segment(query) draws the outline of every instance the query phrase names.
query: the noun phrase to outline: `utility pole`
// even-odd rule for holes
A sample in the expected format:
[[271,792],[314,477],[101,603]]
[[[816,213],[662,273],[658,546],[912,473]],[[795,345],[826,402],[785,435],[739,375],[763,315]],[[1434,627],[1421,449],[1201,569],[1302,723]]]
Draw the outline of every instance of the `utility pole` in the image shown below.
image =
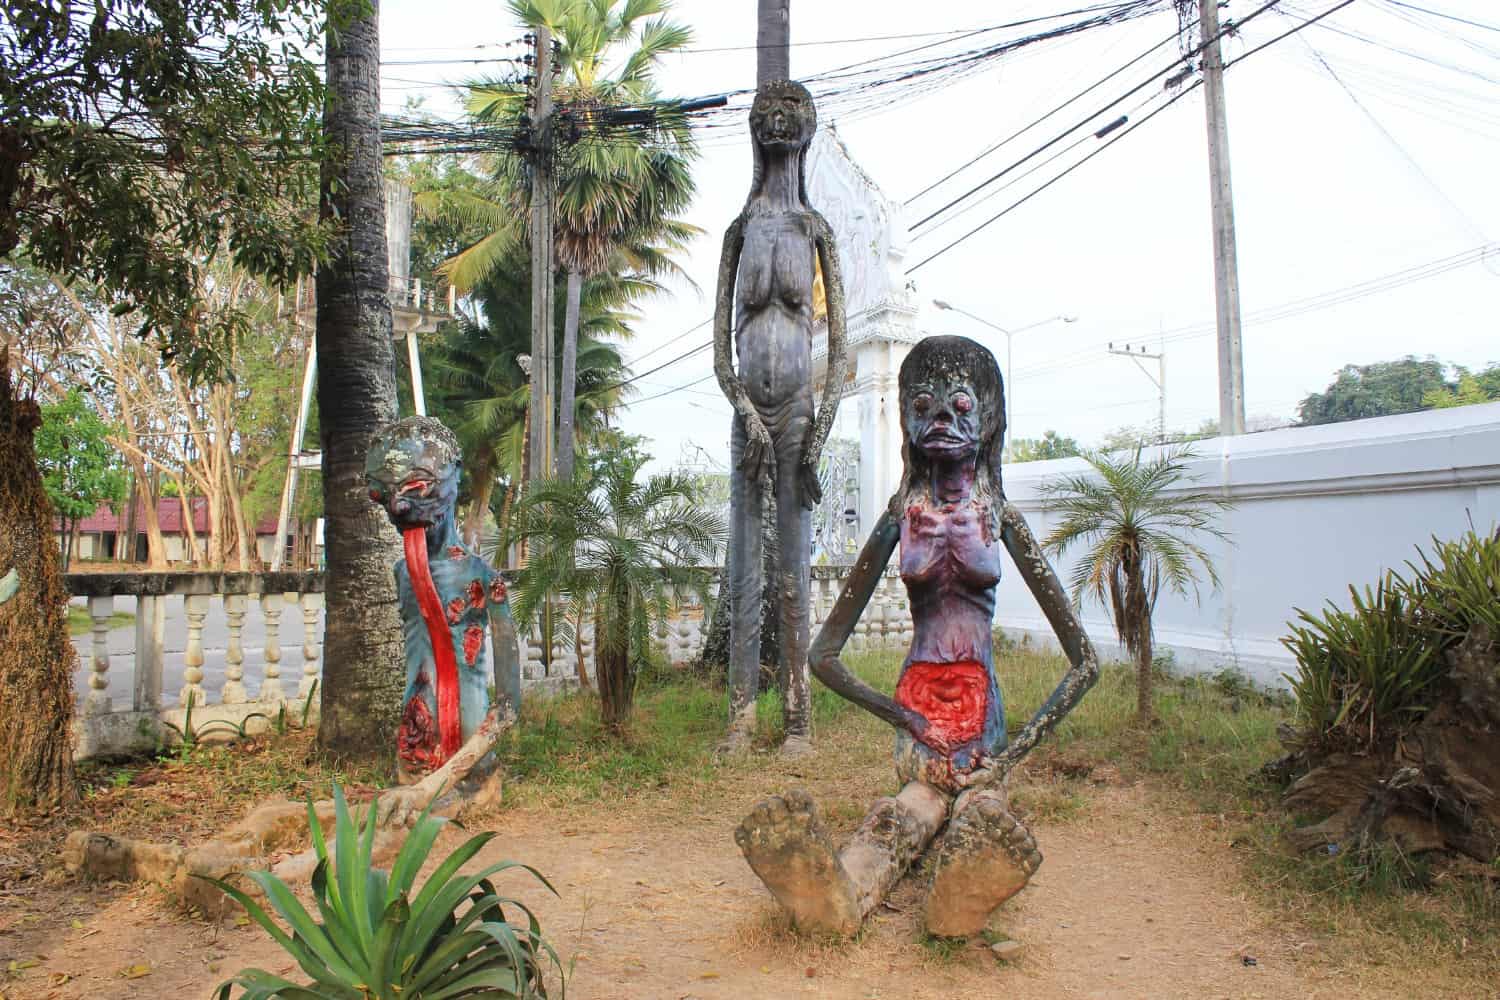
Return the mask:
[[1236,246],[1223,82],[1223,63],[1219,41],[1220,30],[1217,0],[1199,0],[1200,33],[1204,49],[1202,54],[1211,192],[1218,353],[1220,433],[1227,435],[1243,434],[1245,427],[1244,387],[1241,344],[1241,326]]
[[528,479],[533,482],[552,475],[553,463],[555,404],[553,287],[554,283],[553,226],[552,99],[553,40],[548,27],[540,26],[534,32],[535,53],[533,65],[534,80],[530,153],[532,164],[531,219],[532,317]]
[[[1159,396],[1157,444],[1166,444],[1166,426],[1165,413],[1166,391],[1165,350],[1155,353],[1148,352],[1144,346],[1134,349],[1128,343],[1121,349],[1116,349],[1111,342],[1108,347],[1109,353],[1130,358],[1143,373],[1158,387]],[[1155,377],[1141,362],[1141,358],[1157,360],[1158,364],[1158,373]]]

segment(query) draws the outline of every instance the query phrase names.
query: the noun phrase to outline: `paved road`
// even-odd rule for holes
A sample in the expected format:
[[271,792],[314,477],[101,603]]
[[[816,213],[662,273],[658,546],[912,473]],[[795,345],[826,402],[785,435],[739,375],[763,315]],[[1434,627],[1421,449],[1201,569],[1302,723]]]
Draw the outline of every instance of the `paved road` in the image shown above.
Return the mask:
[[[184,681],[187,620],[181,597],[166,597],[162,703],[176,706]],[[217,702],[225,677],[228,628],[222,599],[212,597],[203,633],[205,659],[203,684],[211,702]],[[108,692],[116,709],[130,708],[132,698],[135,631],[133,623],[109,632],[110,665]],[[304,625],[300,605],[288,601],[280,618],[280,674],[285,692],[294,697],[302,674]],[[258,602],[249,601],[242,634],[244,683],[252,699],[256,695],[264,674],[265,621]],[[87,633],[72,639],[81,657],[74,685],[80,697],[88,691],[93,636]],[[134,597],[116,597],[114,610],[135,613]],[[323,611],[319,610],[315,635],[320,646],[323,633]],[[74,599],[73,604],[84,605],[83,599]]]

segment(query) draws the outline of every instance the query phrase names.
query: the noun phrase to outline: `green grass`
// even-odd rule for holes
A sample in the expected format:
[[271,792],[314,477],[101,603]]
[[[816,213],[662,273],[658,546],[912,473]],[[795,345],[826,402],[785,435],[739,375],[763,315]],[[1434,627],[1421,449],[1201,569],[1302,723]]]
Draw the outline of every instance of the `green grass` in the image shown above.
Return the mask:
[[[92,619],[86,608],[70,605],[68,609],[68,624],[70,635],[77,636],[88,634],[92,629]],[[110,615],[109,622],[109,629],[119,628],[133,624],[135,620],[135,614],[127,612],[115,612]]]

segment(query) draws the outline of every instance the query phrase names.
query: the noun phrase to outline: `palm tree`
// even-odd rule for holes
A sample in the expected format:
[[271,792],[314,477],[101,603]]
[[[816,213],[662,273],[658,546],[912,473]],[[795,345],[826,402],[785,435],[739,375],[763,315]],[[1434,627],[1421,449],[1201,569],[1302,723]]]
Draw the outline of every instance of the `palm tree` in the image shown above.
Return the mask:
[[399,550],[396,535],[380,508],[370,502],[364,477],[365,452],[374,429],[397,416],[384,218],[384,194],[380,151],[378,2],[328,30],[325,133],[335,152],[324,164],[320,215],[344,222],[329,262],[317,270],[317,364],[328,578],[320,743],[341,753],[390,753],[403,693],[402,636],[391,569]]
[[[463,446],[469,478],[469,505],[464,534],[471,544],[477,543],[497,480],[504,479],[514,487],[522,481],[529,395],[528,378],[520,359],[530,351],[529,281],[524,252],[518,247],[504,267],[489,274],[473,292],[476,315],[450,327],[428,355],[429,400],[433,413],[454,430]],[[630,301],[656,289],[653,283],[605,274],[586,283],[581,295],[582,327],[578,357],[580,391],[573,406],[581,437],[587,441],[605,427],[608,416],[631,387],[621,385],[626,371],[616,342],[630,337],[633,315],[623,310]]]
[[1071,595],[1078,607],[1088,595],[1111,611],[1116,635],[1137,664],[1137,716],[1143,723],[1152,717],[1151,672],[1153,657],[1153,612],[1163,585],[1179,595],[1199,598],[1198,567],[1216,591],[1220,582],[1210,555],[1191,537],[1201,532],[1226,541],[1229,536],[1215,524],[1217,514],[1233,506],[1228,498],[1186,488],[1197,479],[1188,473],[1185,462],[1193,456],[1187,449],[1170,449],[1143,463],[1140,446],[1130,454],[1089,452],[1082,455],[1092,468],[1090,474],[1067,476],[1042,485],[1045,509],[1062,517],[1044,542],[1044,548],[1060,558],[1075,542],[1087,548],[1070,573]]
[[[701,230],[676,218],[690,206],[695,188],[688,167],[697,152],[690,130],[680,117],[662,116],[654,129],[623,128],[607,121],[609,108],[655,103],[653,71],[663,57],[691,43],[691,30],[667,18],[672,0],[508,0],[512,13],[528,27],[548,26],[561,46],[558,63],[563,76],[554,97],[576,139],[568,144],[557,177],[555,253],[566,275],[565,312],[558,405],[556,475],[567,479],[573,470],[575,442],[573,397],[577,386],[578,329],[583,281],[620,266],[651,278],[678,271],[672,258]],[[512,83],[479,82],[471,89],[470,109],[481,122],[512,122],[522,113],[526,92]],[[453,259],[449,274],[457,285],[460,276],[471,277],[509,241],[515,239],[522,214],[508,205],[489,236]],[[500,161],[509,174],[510,191],[527,191],[517,160]],[[476,215],[484,209],[471,198],[451,207]],[[507,185],[497,181],[491,195],[499,195]]]
[[698,503],[695,483],[690,478],[670,472],[639,481],[638,474],[649,457],[628,447],[599,454],[593,474],[532,482],[515,510],[512,539],[529,543],[529,561],[513,591],[512,608],[519,622],[528,622],[548,602],[559,612],[553,619],[563,641],[573,641],[573,623],[593,619],[597,686],[603,719],[612,731],[619,732],[631,711],[637,666],[633,658],[646,647],[653,628],[664,621],[677,601],[692,594],[702,597],[712,577],[707,569],[721,549],[726,529],[721,516]]

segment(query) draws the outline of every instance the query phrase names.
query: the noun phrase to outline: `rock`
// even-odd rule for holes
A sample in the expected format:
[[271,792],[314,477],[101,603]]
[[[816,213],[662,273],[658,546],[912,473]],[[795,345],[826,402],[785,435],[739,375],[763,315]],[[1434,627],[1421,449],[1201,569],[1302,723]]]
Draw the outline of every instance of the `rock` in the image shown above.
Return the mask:
[[1024,946],[1021,942],[1013,940],[1006,940],[991,944],[990,949],[998,959],[1009,962],[1015,960],[1020,957],[1024,950]]

